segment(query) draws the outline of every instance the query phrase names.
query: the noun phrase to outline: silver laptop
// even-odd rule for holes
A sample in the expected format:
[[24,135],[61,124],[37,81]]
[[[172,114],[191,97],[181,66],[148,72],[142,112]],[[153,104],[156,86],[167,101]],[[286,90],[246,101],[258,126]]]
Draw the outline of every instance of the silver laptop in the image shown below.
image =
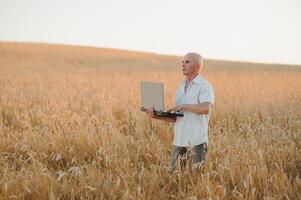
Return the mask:
[[155,113],[156,115],[161,116],[183,116],[183,112],[165,112],[164,107],[164,90],[163,83],[150,82],[146,81],[141,81],[140,85],[141,95],[141,110],[144,111],[153,107],[154,107]]

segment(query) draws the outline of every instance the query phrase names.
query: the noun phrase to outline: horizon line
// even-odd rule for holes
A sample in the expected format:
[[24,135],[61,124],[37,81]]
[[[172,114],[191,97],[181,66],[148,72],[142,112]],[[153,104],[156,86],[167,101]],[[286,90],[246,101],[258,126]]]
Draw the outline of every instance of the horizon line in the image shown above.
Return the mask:
[[[74,47],[84,47],[88,48],[107,49],[126,51],[136,53],[155,54],[155,55],[164,56],[179,57],[183,57],[184,55],[171,54],[148,51],[123,48],[106,47],[94,45],[69,43],[46,42],[44,41],[30,41],[10,40],[0,40],[0,42],[13,43],[33,44],[50,45],[60,45]],[[301,68],[301,63],[287,63],[263,61],[239,60],[241,59],[234,60],[236,59],[215,58],[209,57],[202,57],[206,60],[222,61],[227,62],[236,62],[243,63],[258,64],[277,65],[296,66],[300,66]]]

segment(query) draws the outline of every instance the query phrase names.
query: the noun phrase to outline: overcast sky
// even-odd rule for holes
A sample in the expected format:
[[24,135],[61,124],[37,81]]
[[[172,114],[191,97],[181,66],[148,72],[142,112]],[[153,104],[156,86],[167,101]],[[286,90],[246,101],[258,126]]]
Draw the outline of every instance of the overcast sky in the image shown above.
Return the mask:
[[71,44],[126,49],[167,54],[182,55],[187,52],[194,51],[201,53],[206,58],[277,63],[301,64],[301,0],[295,0],[206,0],[105,0],[0,0],[0,41],[18,41],[56,43]]

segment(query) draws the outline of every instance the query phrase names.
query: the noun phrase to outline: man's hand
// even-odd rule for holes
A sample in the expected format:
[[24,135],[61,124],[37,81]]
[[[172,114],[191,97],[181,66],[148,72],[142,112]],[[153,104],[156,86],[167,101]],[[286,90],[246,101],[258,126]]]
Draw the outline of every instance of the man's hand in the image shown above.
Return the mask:
[[192,112],[196,114],[208,114],[210,111],[211,107],[211,103],[209,102],[203,102],[205,103],[195,104],[185,104],[176,106],[168,110],[169,112],[174,111],[185,111]]
[[159,120],[163,120],[164,121],[173,123],[176,122],[176,117],[174,116],[159,116],[155,115],[154,107],[151,108],[146,110],[146,113],[148,117]]
[[186,105],[184,104],[182,105],[176,106],[168,110],[168,112],[172,112],[173,111],[178,112],[187,110],[186,109]]
[[151,108],[146,110],[146,112],[147,116],[151,118],[155,118],[156,117],[154,109],[154,107]]

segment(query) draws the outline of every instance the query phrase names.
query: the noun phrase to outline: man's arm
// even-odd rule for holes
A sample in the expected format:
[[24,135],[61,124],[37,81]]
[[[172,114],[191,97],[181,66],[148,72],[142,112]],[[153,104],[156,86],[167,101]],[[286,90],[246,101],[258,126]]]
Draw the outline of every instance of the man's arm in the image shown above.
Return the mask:
[[161,120],[172,123],[176,122],[176,116],[167,116],[169,117],[165,116],[159,116],[155,115],[154,109],[152,107],[150,110],[149,108],[146,112],[147,115],[151,118]]
[[170,109],[169,111],[185,111],[192,112],[196,114],[208,114],[210,112],[211,108],[211,103],[209,102],[203,102],[205,103],[195,104],[186,104],[180,105]]

